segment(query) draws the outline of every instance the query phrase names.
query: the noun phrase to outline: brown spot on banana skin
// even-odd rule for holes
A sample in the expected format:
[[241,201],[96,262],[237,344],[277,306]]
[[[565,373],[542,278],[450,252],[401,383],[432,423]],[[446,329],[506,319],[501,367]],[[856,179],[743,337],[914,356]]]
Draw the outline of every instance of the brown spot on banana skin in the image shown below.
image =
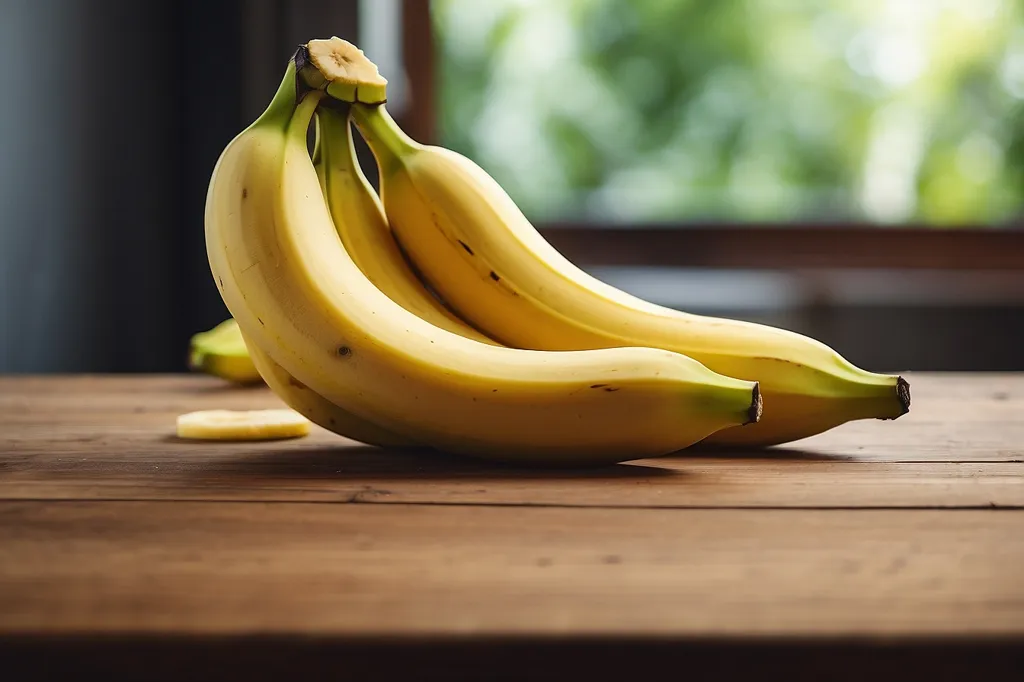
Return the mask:
[[265,326],[265,324],[262,320],[261,318],[257,317],[258,320],[261,325],[261,326]]
[[471,255],[475,255],[473,250],[464,242],[461,240],[457,240],[464,250]]
[[352,351],[350,347],[346,346],[342,346],[338,348],[338,355],[342,357],[348,357],[352,355]]
[[498,282],[501,278],[500,277],[497,273],[492,270],[489,274],[490,278],[494,281]]
[[615,387],[606,387],[605,386],[604,391],[609,392],[614,392],[620,390],[619,388]]
[[590,386],[591,389],[603,388],[607,386],[607,384],[595,384]]
[[248,194],[247,188],[243,188],[242,193],[242,199],[244,200],[247,198]]

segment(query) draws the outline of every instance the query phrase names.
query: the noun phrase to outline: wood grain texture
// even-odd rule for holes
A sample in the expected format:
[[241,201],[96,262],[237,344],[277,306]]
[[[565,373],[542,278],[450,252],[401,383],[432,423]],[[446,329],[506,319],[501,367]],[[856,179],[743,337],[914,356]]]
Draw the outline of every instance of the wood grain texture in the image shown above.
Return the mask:
[[3,548],[0,632],[59,634],[79,631],[198,634],[292,633],[314,635],[403,636],[519,635],[748,636],[1024,636],[1024,512],[906,511],[625,510],[480,507],[469,513],[459,507],[128,502],[0,502],[0,544]]
[[745,508],[1024,508],[1024,465],[1012,463],[859,463],[805,460],[738,460],[702,458],[673,458],[577,472],[550,472],[490,466],[454,458],[350,446],[278,447],[272,448],[207,449],[73,456],[38,453],[10,459],[0,473],[0,499],[39,499],[271,501],[395,504],[511,505],[588,507]]
[[585,471],[532,471],[425,452],[386,450],[362,446],[317,428],[306,440],[260,443],[182,443],[172,436],[175,415],[193,409],[265,407],[280,403],[266,388],[236,389],[207,377],[151,377],[8,378],[0,380],[0,499],[154,499],[656,507],[1024,507],[1024,396],[1024,378],[1001,375],[913,378],[914,398],[911,414],[893,422],[866,421],[849,424],[785,448],[717,453],[690,450],[668,457]]
[[281,404],[266,388],[235,389],[209,377],[0,377],[0,662],[6,679],[358,679],[442,680],[605,679],[749,679],[784,668],[787,679],[1017,679],[1024,664],[1024,419],[1024,376],[913,376],[912,414],[893,422],[856,422],[786,448],[713,454],[696,450],[589,471],[532,471],[442,455],[366,448],[318,429],[307,439],[269,443],[185,443],[172,436],[175,415],[208,408],[256,408]]

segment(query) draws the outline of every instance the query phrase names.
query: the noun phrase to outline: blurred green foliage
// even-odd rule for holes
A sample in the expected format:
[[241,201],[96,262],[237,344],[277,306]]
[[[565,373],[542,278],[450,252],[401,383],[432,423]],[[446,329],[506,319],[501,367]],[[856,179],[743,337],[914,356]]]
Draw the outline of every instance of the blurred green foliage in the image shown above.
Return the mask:
[[441,143],[473,158],[496,177],[531,218],[542,220],[657,221],[863,221],[882,224],[920,223],[938,226],[1004,224],[1020,220],[1024,181],[1024,2],[1015,0],[433,0],[433,18],[440,51]]

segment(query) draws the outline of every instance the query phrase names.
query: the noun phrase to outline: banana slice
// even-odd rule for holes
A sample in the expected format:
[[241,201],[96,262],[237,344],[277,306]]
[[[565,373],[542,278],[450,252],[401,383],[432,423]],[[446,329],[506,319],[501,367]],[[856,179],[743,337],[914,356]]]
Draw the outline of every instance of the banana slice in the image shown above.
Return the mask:
[[245,411],[225,410],[203,410],[179,415],[177,419],[177,434],[179,438],[206,440],[269,440],[302,437],[309,434],[312,423],[293,409],[266,409]]

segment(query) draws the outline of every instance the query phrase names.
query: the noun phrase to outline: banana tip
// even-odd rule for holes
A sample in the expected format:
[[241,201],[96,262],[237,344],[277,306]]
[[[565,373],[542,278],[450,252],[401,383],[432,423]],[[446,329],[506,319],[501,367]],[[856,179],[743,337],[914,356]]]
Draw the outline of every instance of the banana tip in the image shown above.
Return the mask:
[[911,403],[910,384],[901,376],[897,378],[896,390],[897,396],[900,402],[902,409],[901,415],[909,412]]
[[755,381],[752,391],[752,397],[751,404],[747,412],[748,420],[743,425],[760,422],[763,410],[763,403],[759,388],[759,384]]

